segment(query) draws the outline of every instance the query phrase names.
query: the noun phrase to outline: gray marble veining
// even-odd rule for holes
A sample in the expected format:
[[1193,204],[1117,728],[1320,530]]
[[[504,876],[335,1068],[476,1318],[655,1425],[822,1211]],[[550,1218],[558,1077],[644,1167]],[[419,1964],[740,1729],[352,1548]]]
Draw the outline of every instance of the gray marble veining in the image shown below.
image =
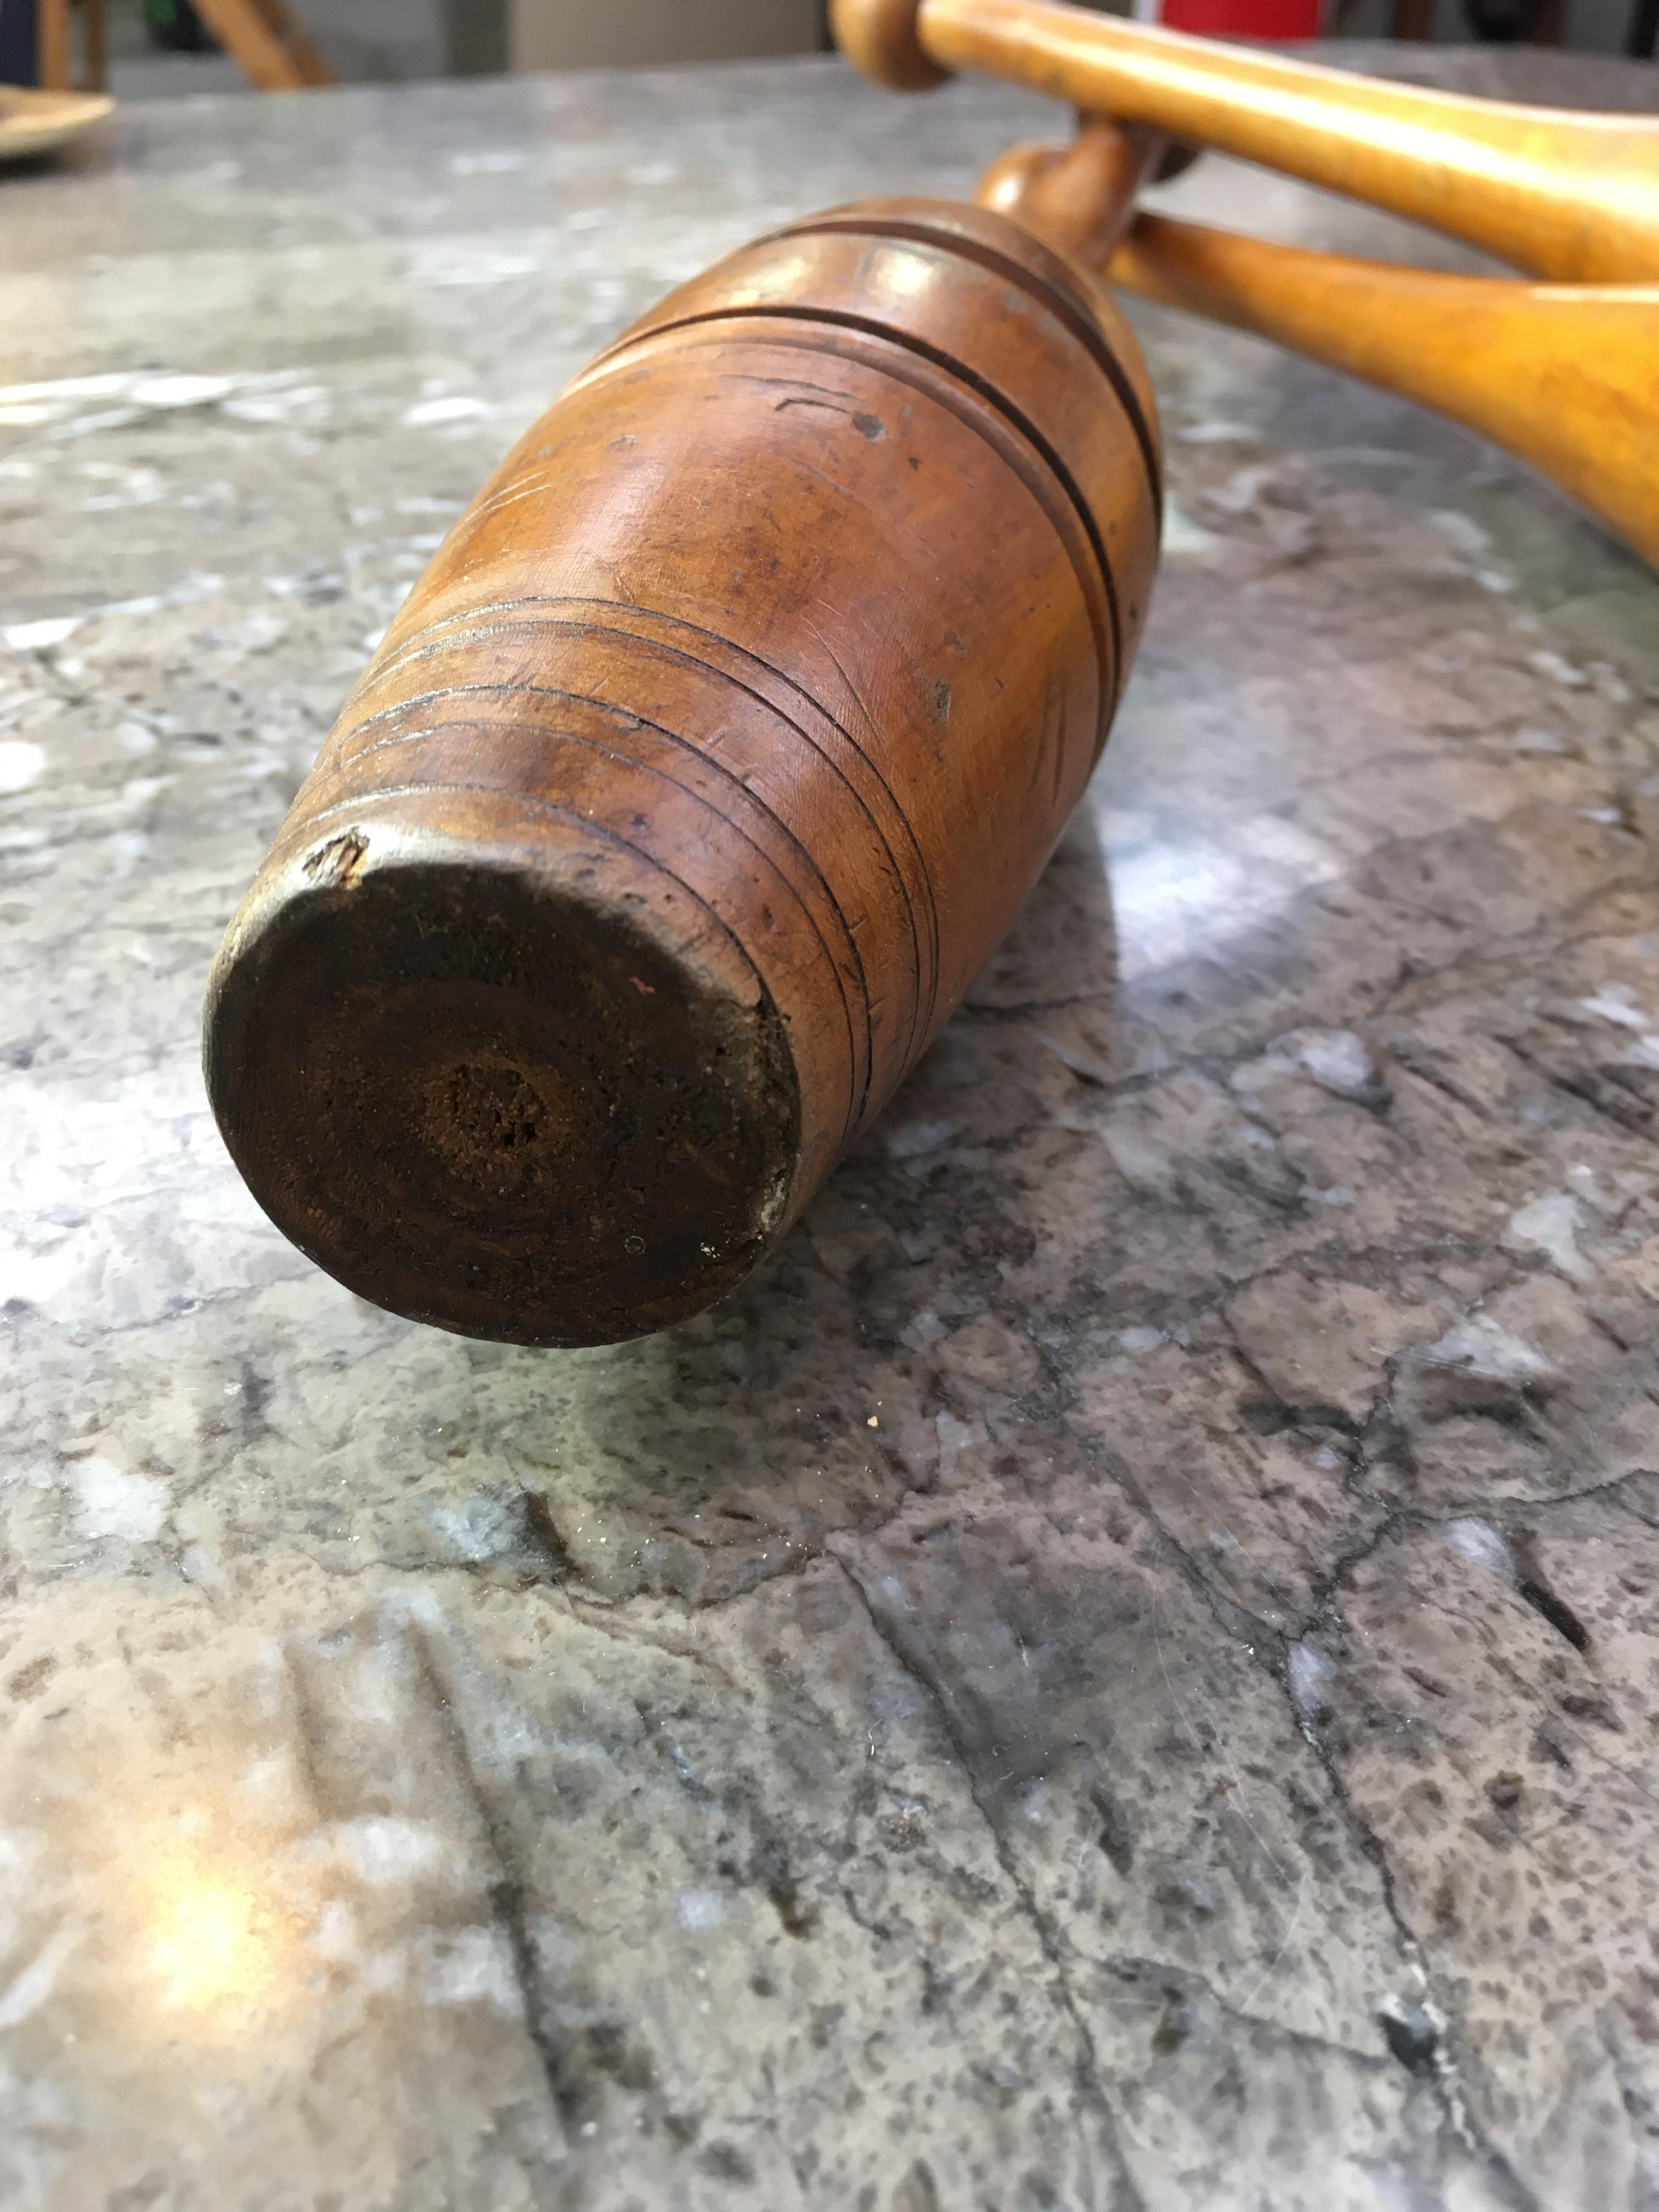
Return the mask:
[[[1152,636],[1092,793],[1025,915],[958,1018],[761,1279],[703,1322],[616,1352],[555,1356],[462,1343],[380,1315],[306,1267],[242,1194],[206,1115],[196,1061],[199,988],[218,933],[362,658],[466,495],[566,373],[663,287],[771,222],[865,191],[956,190],[1040,111],[988,87],[903,105],[811,64],[141,109],[71,168],[0,179],[0,1284],[9,1348],[0,1376],[0,2203],[39,2212],[495,2212],[821,2206],[867,2212],[1451,2212],[1659,2205],[1659,586],[1540,485],[1446,426],[1236,337],[1139,314],[1164,405],[1174,506]],[[1175,204],[1321,242],[1401,252],[1397,226],[1213,161],[1170,189]]]

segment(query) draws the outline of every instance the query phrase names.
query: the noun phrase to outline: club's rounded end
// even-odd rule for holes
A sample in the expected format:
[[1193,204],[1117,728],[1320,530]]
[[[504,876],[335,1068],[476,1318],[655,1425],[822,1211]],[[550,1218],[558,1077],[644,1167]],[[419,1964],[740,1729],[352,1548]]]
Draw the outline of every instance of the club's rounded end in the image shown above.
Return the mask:
[[211,1103],[237,1166],[265,1212],[302,1250],[355,1292],[398,1313],[471,1336],[549,1346],[615,1341],[665,1326],[704,1308],[747,1273],[781,1224],[799,1150],[796,1075],[781,1018],[741,957],[653,925],[648,908],[594,896],[592,884],[448,849],[443,838],[388,836],[381,823],[318,842],[262,875],[217,963],[206,1009],[205,1061]]
[[922,47],[918,31],[919,0],[830,0],[830,27],[837,48],[861,73],[890,89],[915,92],[931,89],[946,82],[952,73],[935,64]]

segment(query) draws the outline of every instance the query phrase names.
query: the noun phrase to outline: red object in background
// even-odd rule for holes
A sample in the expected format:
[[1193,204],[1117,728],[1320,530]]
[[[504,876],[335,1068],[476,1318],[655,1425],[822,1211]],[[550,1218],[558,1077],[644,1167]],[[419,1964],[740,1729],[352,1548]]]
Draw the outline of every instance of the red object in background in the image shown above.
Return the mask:
[[1325,11],[1324,0],[1151,0],[1150,8],[1136,7],[1137,16],[1175,29],[1204,35],[1291,40],[1319,37]]

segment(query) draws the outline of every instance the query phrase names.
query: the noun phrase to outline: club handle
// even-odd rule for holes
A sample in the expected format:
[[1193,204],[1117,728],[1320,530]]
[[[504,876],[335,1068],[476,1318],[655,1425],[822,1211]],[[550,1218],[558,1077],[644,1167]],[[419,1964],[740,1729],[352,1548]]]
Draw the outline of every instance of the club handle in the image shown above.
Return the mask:
[[1382,82],[1300,58],[1226,45],[1047,0],[835,0],[831,21],[848,58],[882,82],[914,90],[961,70],[996,76],[1088,111],[1233,155],[1397,214],[1473,244],[1527,273],[1562,281],[1624,284],[1659,279],[1659,118],[1556,111]]

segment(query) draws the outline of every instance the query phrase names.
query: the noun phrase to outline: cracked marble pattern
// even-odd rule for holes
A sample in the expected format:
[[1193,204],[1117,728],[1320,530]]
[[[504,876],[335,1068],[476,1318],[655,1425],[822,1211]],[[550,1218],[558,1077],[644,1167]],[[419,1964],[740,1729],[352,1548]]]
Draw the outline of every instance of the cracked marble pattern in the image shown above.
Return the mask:
[[[241,1193],[205,1114],[195,1056],[199,988],[219,932],[366,651],[480,476],[567,372],[661,288],[770,222],[866,191],[960,188],[1034,106],[971,85],[907,107],[815,64],[139,109],[76,167],[0,183],[0,2202],[24,2212],[630,2212],[750,2205],[881,2212],[1655,2212],[1659,2170],[1659,585],[1540,486],[1460,433],[1240,338],[1139,316],[1165,410],[1175,508],[1152,635],[1102,771],[1030,908],[951,1029],[758,1281],[700,1322],[619,1351],[562,1356],[466,1344],[381,1316],[306,1267]],[[1414,250],[1384,221],[1212,161],[1167,191],[1172,204],[1366,252]]]

